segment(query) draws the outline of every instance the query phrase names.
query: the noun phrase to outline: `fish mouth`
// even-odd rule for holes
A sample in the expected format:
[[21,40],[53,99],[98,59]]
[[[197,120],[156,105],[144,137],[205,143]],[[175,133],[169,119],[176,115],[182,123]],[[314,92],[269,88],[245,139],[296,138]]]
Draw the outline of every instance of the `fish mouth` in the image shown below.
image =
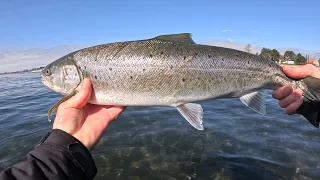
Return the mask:
[[53,85],[50,84],[52,83],[50,83],[45,75],[41,74],[41,80],[42,84],[43,84],[47,87],[52,90],[54,89]]

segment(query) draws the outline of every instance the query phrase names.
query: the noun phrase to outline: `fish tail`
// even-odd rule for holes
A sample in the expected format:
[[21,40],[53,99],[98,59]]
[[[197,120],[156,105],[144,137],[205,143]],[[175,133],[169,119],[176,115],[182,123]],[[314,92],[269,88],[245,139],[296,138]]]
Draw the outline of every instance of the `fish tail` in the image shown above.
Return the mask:
[[320,116],[320,79],[310,76],[309,76],[300,81],[304,84],[305,84],[304,88],[301,88],[303,92],[303,103],[297,111],[297,113],[302,115],[303,116],[314,126],[318,128],[319,128]]

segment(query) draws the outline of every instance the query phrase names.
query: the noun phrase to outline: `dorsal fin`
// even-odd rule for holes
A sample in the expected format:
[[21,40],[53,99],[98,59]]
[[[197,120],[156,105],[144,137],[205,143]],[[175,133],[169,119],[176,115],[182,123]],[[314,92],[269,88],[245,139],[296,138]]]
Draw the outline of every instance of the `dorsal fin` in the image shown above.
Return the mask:
[[191,36],[193,35],[190,33],[180,33],[178,34],[169,34],[157,36],[153,39],[158,39],[168,41],[176,41],[187,44],[196,44],[193,40]]

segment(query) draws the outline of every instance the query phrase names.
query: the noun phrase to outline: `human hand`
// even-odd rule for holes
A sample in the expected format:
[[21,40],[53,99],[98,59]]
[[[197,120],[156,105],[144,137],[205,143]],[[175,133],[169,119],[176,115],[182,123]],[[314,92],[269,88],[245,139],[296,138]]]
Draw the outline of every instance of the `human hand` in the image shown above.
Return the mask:
[[[295,89],[294,91],[291,85],[287,85],[277,89],[272,92],[272,97],[279,100],[279,103],[280,107],[285,108],[285,112],[288,114],[292,114],[296,113],[296,112],[302,104],[303,102],[302,95],[303,93],[301,89]],[[320,78],[320,72],[318,68],[311,64],[307,64],[307,65],[300,66],[295,68],[293,68],[289,66],[283,66],[283,72],[289,77],[296,79],[300,79],[304,78],[308,76],[312,76],[318,78]]]
[[115,119],[124,111],[125,107],[119,106],[103,105],[99,105],[89,104],[88,102],[92,92],[92,87],[90,79],[84,79],[83,83],[82,88],[79,93],[72,97],[68,100],[61,104],[58,109],[55,120],[54,119],[53,129],[59,129],[64,131],[70,134],[76,138],[80,141],[90,150],[97,144],[108,125]]

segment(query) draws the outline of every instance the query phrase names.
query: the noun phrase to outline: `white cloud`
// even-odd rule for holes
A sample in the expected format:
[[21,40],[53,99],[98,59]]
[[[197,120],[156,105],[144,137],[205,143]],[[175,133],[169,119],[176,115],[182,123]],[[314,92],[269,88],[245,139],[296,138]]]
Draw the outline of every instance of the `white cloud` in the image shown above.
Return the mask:
[[38,49],[27,50],[19,49],[8,50],[0,52],[0,73],[7,72],[19,71],[27,69],[29,69],[37,67],[45,66],[51,62],[67,54],[80,49],[86,47],[85,45],[66,45],[64,46],[60,46],[48,49],[42,48],[43,49],[38,48]]
[[223,33],[231,31],[231,30],[226,29],[221,31],[222,33],[223,31]]

